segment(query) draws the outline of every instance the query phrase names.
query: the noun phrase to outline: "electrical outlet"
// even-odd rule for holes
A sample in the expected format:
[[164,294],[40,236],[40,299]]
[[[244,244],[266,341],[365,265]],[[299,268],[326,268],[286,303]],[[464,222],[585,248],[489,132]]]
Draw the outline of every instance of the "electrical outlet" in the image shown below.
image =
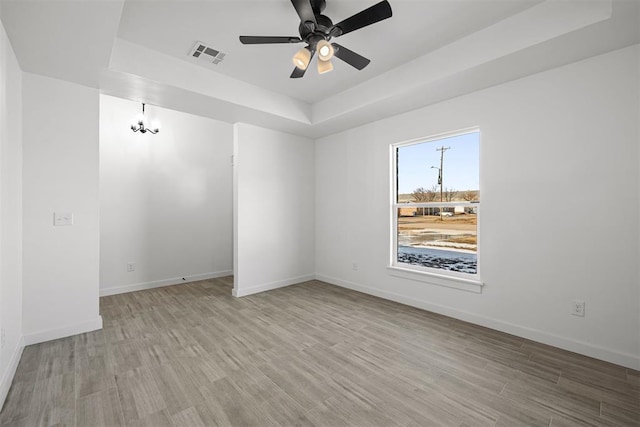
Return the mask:
[[4,348],[6,339],[5,338],[5,330],[3,327],[0,331],[0,348]]
[[134,272],[135,270],[135,263],[127,263],[127,272]]
[[358,264],[355,262],[353,262],[352,265],[352,270],[354,271],[358,271]]
[[73,216],[73,212],[54,212],[54,226],[72,226],[74,222]]
[[581,300],[574,300],[572,301],[571,310],[571,314],[577,316],[584,317],[585,313],[585,301]]

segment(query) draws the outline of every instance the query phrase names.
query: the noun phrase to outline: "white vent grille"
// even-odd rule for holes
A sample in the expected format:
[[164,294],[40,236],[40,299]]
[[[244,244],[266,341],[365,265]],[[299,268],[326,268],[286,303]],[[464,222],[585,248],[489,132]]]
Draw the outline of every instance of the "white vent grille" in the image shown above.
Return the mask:
[[189,53],[189,57],[190,56],[199,60],[216,65],[218,64],[225,58],[226,54],[202,42],[197,41],[194,46]]

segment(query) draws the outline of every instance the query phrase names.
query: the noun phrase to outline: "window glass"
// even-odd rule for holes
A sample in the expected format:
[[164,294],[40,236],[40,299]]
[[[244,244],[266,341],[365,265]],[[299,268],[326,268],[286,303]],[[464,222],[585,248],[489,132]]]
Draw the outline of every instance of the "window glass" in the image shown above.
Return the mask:
[[411,266],[428,270],[433,269],[468,274],[477,274],[478,232],[478,215],[480,203],[479,172],[479,149],[480,135],[479,130],[445,137],[395,146],[395,190],[393,260],[395,265]]

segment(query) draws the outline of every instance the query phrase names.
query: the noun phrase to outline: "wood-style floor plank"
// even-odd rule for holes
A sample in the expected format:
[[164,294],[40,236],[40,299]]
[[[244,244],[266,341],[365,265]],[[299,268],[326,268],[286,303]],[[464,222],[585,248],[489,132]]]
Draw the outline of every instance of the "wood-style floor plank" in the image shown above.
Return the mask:
[[640,373],[629,369],[375,297],[313,281],[239,299],[231,296],[232,278],[228,277],[100,298],[104,329],[25,348],[0,418],[3,426],[324,426],[640,426]]
[[77,425],[82,426],[107,426],[124,425],[124,420],[120,402],[116,388],[115,387],[98,391],[94,393],[81,397],[77,401]]

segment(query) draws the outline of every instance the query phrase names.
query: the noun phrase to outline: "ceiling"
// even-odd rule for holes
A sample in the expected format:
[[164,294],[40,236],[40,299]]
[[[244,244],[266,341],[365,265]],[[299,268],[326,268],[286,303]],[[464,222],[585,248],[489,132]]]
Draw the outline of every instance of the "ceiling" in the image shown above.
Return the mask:
[[[126,0],[118,32],[120,38],[176,58],[202,64],[207,63],[187,55],[197,39],[205,42],[227,54],[223,62],[216,66],[211,65],[210,70],[310,103],[317,102],[365,80],[403,64],[415,58],[533,5],[537,1],[489,1],[467,0],[445,1],[391,1],[394,14],[392,18],[348,34],[336,41],[372,60],[368,67],[360,72],[339,60],[334,61],[334,72],[319,76],[313,65],[303,79],[289,79],[293,66],[291,57],[304,44],[242,45],[238,39],[238,35],[273,35],[298,36],[299,18],[289,0],[249,1],[243,0],[221,1],[139,1]],[[379,0],[328,0],[324,14],[338,22],[374,4]]]
[[[640,42],[640,1],[629,0],[390,0],[394,17],[343,36],[336,41],[370,59],[372,63],[361,72],[334,58],[334,72],[318,75],[313,62],[303,79],[289,79],[293,66],[290,57],[303,45],[241,45],[238,35],[268,35],[297,36],[299,20],[289,0],[234,1],[158,0],[0,0],[0,16],[23,71],[45,75],[100,89],[104,93],[231,122],[241,121],[314,137],[326,135],[364,123]],[[337,22],[372,5],[378,1],[329,0],[323,13]],[[198,40],[227,54],[218,66],[188,55]]]

